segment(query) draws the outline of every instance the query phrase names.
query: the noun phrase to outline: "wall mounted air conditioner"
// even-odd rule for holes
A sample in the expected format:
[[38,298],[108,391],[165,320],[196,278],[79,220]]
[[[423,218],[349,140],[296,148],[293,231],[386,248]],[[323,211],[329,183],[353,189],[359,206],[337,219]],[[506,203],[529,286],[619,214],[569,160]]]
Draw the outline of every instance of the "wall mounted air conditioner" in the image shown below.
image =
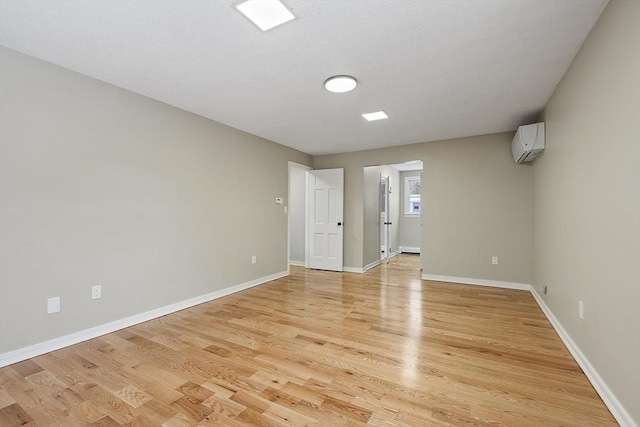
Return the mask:
[[532,162],[545,148],[545,123],[543,122],[519,127],[512,141],[511,147],[513,157],[516,163]]

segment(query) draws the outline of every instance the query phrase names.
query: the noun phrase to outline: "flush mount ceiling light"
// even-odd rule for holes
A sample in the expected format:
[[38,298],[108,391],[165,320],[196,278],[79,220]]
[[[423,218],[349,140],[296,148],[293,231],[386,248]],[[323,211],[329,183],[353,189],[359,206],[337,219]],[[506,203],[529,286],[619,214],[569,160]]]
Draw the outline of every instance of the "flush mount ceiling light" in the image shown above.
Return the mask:
[[328,91],[336,93],[342,93],[350,91],[354,89],[357,85],[357,81],[354,77],[346,75],[337,75],[329,78],[324,82],[324,86]]
[[275,27],[290,21],[296,18],[294,14],[279,0],[248,0],[233,6],[264,32]]
[[364,118],[368,121],[373,121],[377,120],[386,119],[388,118],[388,115],[383,111],[376,111],[378,112],[367,113],[363,113],[362,116]]

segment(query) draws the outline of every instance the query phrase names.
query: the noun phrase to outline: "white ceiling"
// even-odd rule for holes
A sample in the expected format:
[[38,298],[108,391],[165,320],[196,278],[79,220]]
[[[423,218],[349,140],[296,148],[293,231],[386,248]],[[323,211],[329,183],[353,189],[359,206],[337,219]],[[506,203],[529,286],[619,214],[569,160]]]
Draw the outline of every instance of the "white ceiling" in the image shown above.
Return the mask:
[[[298,19],[263,34],[232,7],[237,1],[216,0],[204,1],[112,1],[0,0],[0,41],[2,45],[314,155],[350,151],[514,130],[517,126],[535,120],[606,5],[607,0],[444,0],[285,0]],[[324,79],[336,74],[351,74],[360,82],[355,91],[343,94],[328,93],[323,87]],[[359,114],[384,109],[390,119],[367,123]]]
[[394,164],[388,165],[396,169],[401,172],[416,171],[422,171],[423,169],[423,162],[421,161],[411,161],[399,164]]

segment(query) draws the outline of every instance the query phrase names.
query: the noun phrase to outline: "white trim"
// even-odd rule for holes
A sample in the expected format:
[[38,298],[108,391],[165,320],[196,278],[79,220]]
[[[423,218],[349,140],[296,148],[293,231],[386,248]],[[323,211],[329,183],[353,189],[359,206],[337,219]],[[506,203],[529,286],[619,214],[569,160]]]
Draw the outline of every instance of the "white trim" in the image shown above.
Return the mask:
[[381,264],[381,260],[377,260],[365,266],[362,270],[363,273]]
[[545,315],[563,342],[583,371],[605,404],[621,427],[638,427],[631,416],[625,409],[587,358],[560,323],[533,286],[531,285],[529,290]]
[[244,290],[287,276],[289,272],[283,271],[234,286],[155,309],[74,333],[19,349],[0,354],[0,367],[6,366],[53,351],[91,339],[125,328],[160,317]]
[[381,264],[381,260],[377,260],[367,265],[363,268],[357,267],[343,267],[343,271],[345,272],[362,274],[371,269]]
[[402,253],[415,253],[420,254],[420,247],[410,247],[400,246],[399,251]]
[[305,262],[303,261],[298,261],[290,260],[289,263],[290,266],[294,266],[305,267]]
[[[289,272],[283,271],[224,289],[169,305],[64,336],[5,353],[0,354],[0,368],[100,336],[182,310],[287,276]],[[525,290],[529,291],[561,339],[621,427],[639,427],[632,418],[567,332],[532,285],[527,284],[424,274],[421,279],[428,280]],[[379,260],[368,265],[364,268],[344,267],[344,272],[361,273],[380,264]]]
[[[310,199],[308,188],[309,190],[309,186],[310,174],[308,169],[305,173],[305,211],[304,215],[305,229],[305,239],[304,237],[305,243],[305,268],[309,269],[309,244],[308,240],[309,232],[309,197]],[[290,254],[287,256],[290,257]]]
[[621,427],[638,427],[631,416],[607,385],[587,358],[570,336],[538,293],[534,286],[528,284],[477,279],[435,275],[426,274],[422,274],[422,279],[427,280],[485,286],[522,290],[529,291],[551,324],[598,394]]
[[399,249],[395,251],[390,254],[389,259],[390,260],[401,253]]
[[426,274],[422,274],[422,279],[427,280],[474,285],[485,286],[503,288],[521,290],[530,290],[530,285],[522,283],[498,281],[481,279],[464,278],[460,277],[446,276]]

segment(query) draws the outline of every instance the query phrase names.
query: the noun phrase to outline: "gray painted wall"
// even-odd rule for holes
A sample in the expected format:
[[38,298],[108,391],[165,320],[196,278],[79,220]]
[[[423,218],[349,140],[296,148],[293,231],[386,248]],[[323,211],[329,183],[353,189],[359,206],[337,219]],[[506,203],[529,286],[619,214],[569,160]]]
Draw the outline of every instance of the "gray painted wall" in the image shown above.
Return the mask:
[[[19,348],[275,273],[286,270],[286,216],[272,198],[287,194],[287,160],[311,164],[307,155],[75,73],[1,48],[0,53],[0,238],[0,353]],[[640,423],[640,201],[640,3],[612,0],[547,105],[542,118],[547,124],[547,150],[533,166],[513,164],[509,148],[512,132],[313,158],[315,168],[345,167],[345,266],[364,267],[363,166],[419,159],[424,162],[423,193],[425,204],[421,242],[424,273],[535,284],[539,292],[548,285],[547,304],[629,412]],[[62,296],[62,313],[46,316],[46,297]],[[103,285],[103,299],[90,301],[89,292],[92,284]],[[577,319],[577,300],[585,301],[585,320]],[[501,256],[499,266],[490,265],[491,255]],[[259,257],[256,265],[249,264],[251,254]]]
[[[30,57],[4,48],[0,50],[0,167],[0,256],[2,266],[0,280],[0,353],[10,351],[287,270],[287,220],[281,205],[275,204],[275,196],[287,197],[288,160],[310,165],[311,157],[302,153]],[[61,296],[61,313],[46,315],[46,299]],[[103,299],[90,300],[91,285],[102,285]],[[257,265],[250,264],[252,254],[257,256]]]
[[[401,163],[413,160],[423,160],[423,197],[428,201],[423,212],[423,226],[421,238],[421,261],[426,274],[523,283],[531,283],[531,166],[514,164],[510,149],[513,132],[424,143],[381,149],[314,157],[314,168],[345,168],[345,205],[344,256],[345,266],[363,268],[363,247],[364,226],[363,221],[363,167],[368,165]],[[491,258],[494,254],[500,257],[500,265],[491,265]]]
[[[533,167],[533,284],[541,295],[544,285],[548,286],[547,304],[610,388],[640,425],[640,34],[640,2],[615,0],[610,2],[546,106],[542,119],[546,122],[547,148]],[[581,299],[585,306],[585,320],[578,318],[578,303]]]
[[306,191],[306,170],[296,167],[291,167],[290,172],[289,217],[290,261],[298,263],[304,263],[306,250],[305,243],[305,207],[306,201],[305,197]]
[[[400,172],[400,204],[399,227],[399,246],[404,247],[420,248],[420,235],[421,233],[420,226],[421,218],[413,216],[404,216],[405,206],[405,178],[408,177],[420,176],[421,171],[409,171],[405,172]],[[427,201],[422,199],[420,203],[424,206]]]

